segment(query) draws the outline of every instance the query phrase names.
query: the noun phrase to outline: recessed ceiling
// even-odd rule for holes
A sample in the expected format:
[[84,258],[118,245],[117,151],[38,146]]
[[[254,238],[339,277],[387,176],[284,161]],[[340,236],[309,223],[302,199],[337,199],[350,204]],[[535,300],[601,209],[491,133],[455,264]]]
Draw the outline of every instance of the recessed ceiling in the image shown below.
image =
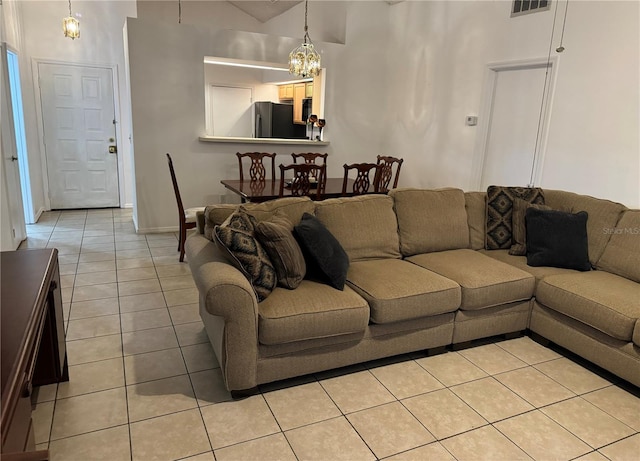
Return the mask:
[[286,0],[263,0],[259,1],[229,1],[229,3],[263,23],[287,11],[302,1],[303,0],[296,0],[292,1]]

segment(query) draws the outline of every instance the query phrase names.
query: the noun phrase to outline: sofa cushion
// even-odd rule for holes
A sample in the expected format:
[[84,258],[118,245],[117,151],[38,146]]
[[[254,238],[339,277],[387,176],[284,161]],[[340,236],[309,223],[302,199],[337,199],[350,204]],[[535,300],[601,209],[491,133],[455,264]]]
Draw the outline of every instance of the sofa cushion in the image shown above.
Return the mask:
[[268,255],[255,236],[255,218],[241,211],[236,211],[223,224],[214,228],[214,239],[216,244],[226,256],[230,262],[244,274],[250,282],[259,303],[267,298],[277,283],[277,275]]
[[413,256],[406,260],[430,270],[454,281],[460,285],[462,294],[461,309],[468,310],[479,309],[522,300],[530,299],[533,295],[535,280],[531,274],[472,250],[462,249]]
[[603,230],[611,235],[610,239],[603,253],[596,266],[598,269],[605,270],[640,283],[640,210],[627,210],[623,214],[615,228]]
[[369,308],[365,300],[348,287],[341,291],[336,290],[327,285],[307,280],[303,280],[299,287],[295,290],[288,290],[281,288],[276,288],[268,299],[258,305],[258,328],[259,342],[266,345],[281,344],[290,342],[363,332],[368,324],[369,316]]
[[540,204],[533,204],[518,198],[516,198],[513,203],[512,226],[512,241],[513,243],[509,250],[509,254],[522,256],[527,254],[526,239],[526,227],[525,216],[528,208],[534,208],[540,210],[548,210],[552,209],[548,206]]
[[526,211],[527,255],[527,264],[531,266],[549,266],[588,271],[591,267],[588,256],[587,222],[588,216],[586,212],[582,211],[574,214],[555,210],[543,210],[530,207]]
[[595,267],[597,262],[601,256],[612,234],[606,230],[615,228],[623,211],[627,209],[624,205],[610,201],[564,191],[550,190],[545,190],[545,203],[555,209],[569,211],[573,213],[581,211],[586,211],[589,216],[587,227],[589,254],[589,258],[591,265]]
[[349,258],[339,242],[323,224],[313,215],[305,212],[299,224],[294,227],[295,234],[304,255],[309,275],[313,277],[319,277],[325,280],[333,287],[339,290],[343,290],[349,265]]
[[465,192],[465,205],[470,236],[470,248],[474,250],[485,249],[486,231],[486,192]]
[[480,250],[481,253],[497,260],[508,264],[533,275],[536,280],[536,285],[543,279],[548,276],[552,275],[568,273],[578,273],[575,270],[545,266],[535,267],[527,265],[526,256],[509,255],[508,250]]
[[580,321],[617,339],[630,342],[636,322],[640,316],[640,284],[604,271],[592,271],[590,272],[554,275],[547,277],[538,284],[535,295],[538,302],[558,312]]
[[[367,259],[400,258],[400,254],[397,219],[393,207],[393,199],[386,195],[370,194],[355,197],[332,199],[316,202],[315,215],[336,238],[349,256],[350,261],[355,261]],[[353,232],[356,227],[359,232]]]
[[[258,222],[269,219],[278,211],[289,219],[294,225],[298,223],[305,212],[313,213],[315,206],[313,201],[308,197],[288,197],[259,203],[246,203],[241,205],[244,209],[255,217]],[[205,225],[204,230],[204,236],[213,241],[213,229],[216,225],[220,225],[235,211],[239,209],[239,205],[227,204],[218,204],[205,207],[204,216]]]
[[459,189],[424,190],[418,189],[396,189],[389,192],[393,199],[398,222],[398,230],[400,238],[400,249],[403,256],[410,256],[416,254],[469,247],[469,232],[464,192]]
[[380,324],[388,323],[436,315],[455,311],[460,306],[460,288],[456,283],[430,271],[402,260],[392,259],[360,261],[351,264],[348,274],[348,284],[369,303],[371,321]]
[[487,192],[486,205],[486,249],[507,249],[511,247],[512,243],[512,222],[513,202],[517,197],[530,203],[545,204],[543,190],[539,188],[514,187],[496,186],[492,185],[488,187]]
[[255,229],[256,236],[266,251],[276,271],[278,281],[278,285],[291,289],[297,288],[306,274],[306,265],[304,257],[298,243],[292,234],[293,226],[287,218],[277,214],[269,220],[258,223]]
[[635,324],[635,325],[632,337],[632,341],[636,346],[640,346],[640,320],[637,320]]

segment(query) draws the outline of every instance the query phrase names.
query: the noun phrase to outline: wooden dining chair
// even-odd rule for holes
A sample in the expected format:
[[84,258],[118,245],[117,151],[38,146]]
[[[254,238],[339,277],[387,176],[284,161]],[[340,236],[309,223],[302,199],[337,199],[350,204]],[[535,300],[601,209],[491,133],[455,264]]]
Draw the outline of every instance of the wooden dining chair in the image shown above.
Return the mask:
[[322,164],[326,164],[328,155],[327,153],[322,154],[320,153],[291,153],[294,163],[298,163],[297,160],[300,159],[304,160],[304,163],[316,163],[316,160],[321,159],[323,160]]
[[[360,195],[370,193],[377,193],[378,189],[380,165],[375,163],[355,163],[350,165],[344,164],[344,172],[342,192],[343,197],[347,195],[347,188],[350,171],[355,169],[357,172],[350,195]],[[373,172],[373,178],[370,177]]]
[[397,188],[400,171],[403,162],[403,158],[397,158],[390,156],[377,155],[377,163],[380,167],[378,178],[378,192],[385,193],[389,192],[392,176],[393,178],[393,165],[397,164],[392,188]]
[[254,152],[241,153],[237,151],[236,155],[239,163],[240,182],[244,180],[243,167],[243,158],[249,158],[251,162],[249,170],[250,182],[264,182],[266,179],[267,171],[264,163],[266,158],[271,158],[271,179],[275,181],[275,161],[276,153]]
[[184,246],[186,239],[186,231],[196,227],[196,215],[198,211],[204,212],[205,207],[197,207],[189,208],[185,210],[183,206],[178,186],[173,164],[172,159],[169,153],[166,153],[173,186],[178,208],[179,218],[179,243],[178,250],[180,253],[179,261],[184,262]]
[[[309,196],[317,200],[320,200],[324,191],[326,183],[326,164],[319,165],[312,163],[305,163],[297,164],[293,163],[286,166],[282,164],[279,165],[280,171],[280,178],[279,197],[284,197],[285,186],[290,189],[292,196]],[[286,172],[290,170],[294,172],[290,179],[286,179]]]

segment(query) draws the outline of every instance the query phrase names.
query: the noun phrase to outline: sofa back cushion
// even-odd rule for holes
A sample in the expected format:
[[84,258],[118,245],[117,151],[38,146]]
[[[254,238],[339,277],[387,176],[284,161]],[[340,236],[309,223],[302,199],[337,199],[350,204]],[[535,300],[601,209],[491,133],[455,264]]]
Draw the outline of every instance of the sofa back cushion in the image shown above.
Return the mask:
[[465,205],[467,216],[470,238],[470,248],[473,250],[485,249],[486,215],[486,192],[465,192]]
[[549,206],[553,209],[569,211],[573,213],[585,210],[588,214],[587,229],[589,253],[589,258],[590,262],[594,268],[602,255],[611,237],[611,229],[615,228],[619,220],[621,215],[627,208],[621,204],[607,200],[595,198],[590,196],[563,191],[545,189],[545,204]]
[[596,265],[597,269],[604,270],[638,282],[640,281],[640,210],[627,210],[623,214],[616,226],[612,228],[604,231],[610,234],[610,239]]
[[398,222],[398,231],[400,239],[400,249],[403,256],[409,256],[417,254],[454,249],[469,248],[469,230],[465,205],[465,196],[463,191],[459,189],[441,189],[435,190],[413,189],[396,189],[388,192],[393,199]]
[[[288,219],[294,225],[299,223],[304,212],[313,213],[315,205],[313,201],[308,197],[288,197],[285,198],[267,201],[262,203],[246,203],[241,205],[246,211],[256,218],[258,222],[270,219],[277,212]],[[216,225],[220,225],[235,211],[239,208],[239,205],[231,204],[218,204],[205,207],[204,216],[205,221],[204,234],[207,239],[213,240],[213,230]]]
[[388,258],[400,258],[400,246],[398,234],[398,225],[393,206],[393,199],[386,195],[371,194],[354,197],[332,199],[316,202],[315,215],[339,242],[348,255],[351,261]]

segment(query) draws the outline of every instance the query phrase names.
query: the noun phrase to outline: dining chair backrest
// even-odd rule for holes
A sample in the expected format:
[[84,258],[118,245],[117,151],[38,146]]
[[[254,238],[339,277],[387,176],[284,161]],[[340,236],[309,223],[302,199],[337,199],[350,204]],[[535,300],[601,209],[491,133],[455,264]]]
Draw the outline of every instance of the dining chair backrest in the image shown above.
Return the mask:
[[298,163],[297,160],[299,159],[303,159],[305,163],[316,163],[317,159],[322,159],[324,164],[326,164],[328,155],[327,153],[322,154],[320,153],[291,153],[294,163]]
[[169,168],[179,213],[179,231],[178,250],[180,253],[179,261],[183,262],[184,258],[186,235],[186,231],[196,227],[196,213],[199,211],[204,211],[204,207],[189,208],[185,211],[182,201],[173,164],[172,158],[169,153],[166,153]]
[[243,158],[249,158],[251,162],[249,170],[249,177],[251,182],[264,182],[266,179],[267,171],[264,163],[266,158],[271,158],[271,179],[275,181],[275,161],[276,153],[256,152],[251,152],[243,153],[237,152],[236,154],[239,164],[240,181],[244,181],[243,166]]
[[[326,164],[319,165],[312,163],[305,163],[297,164],[293,163],[286,166],[282,164],[279,165],[280,171],[280,180],[279,197],[284,197],[285,186],[290,190],[292,196],[310,196],[317,200],[321,199],[326,183]],[[286,171],[292,170],[293,174],[290,179],[286,179]]]
[[[355,170],[357,171],[351,192],[352,195],[360,195],[374,192],[378,192],[378,184],[380,165],[375,163],[355,163],[350,165],[344,164],[344,174],[343,179],[342,196],[347,195],[347,188],[350,170]],[[370,177],[373,172],[373,178]]]
[[169,153],[166,153],[169,168],[173,186],[174,191],[177,203],[179,215],[184,220],[184,209],[181,198],[173,164],[172,159]]
[[392,187],[393,189],[397,188],[401,166],[403,162],[403,158],[397,158],[390,156],[377,155],[377,162],[380,168],[378,179],[378,191],[382,193],[387,193],[390,188],[391,180],[393,177],[393,165],[396,164],[395,176]]

